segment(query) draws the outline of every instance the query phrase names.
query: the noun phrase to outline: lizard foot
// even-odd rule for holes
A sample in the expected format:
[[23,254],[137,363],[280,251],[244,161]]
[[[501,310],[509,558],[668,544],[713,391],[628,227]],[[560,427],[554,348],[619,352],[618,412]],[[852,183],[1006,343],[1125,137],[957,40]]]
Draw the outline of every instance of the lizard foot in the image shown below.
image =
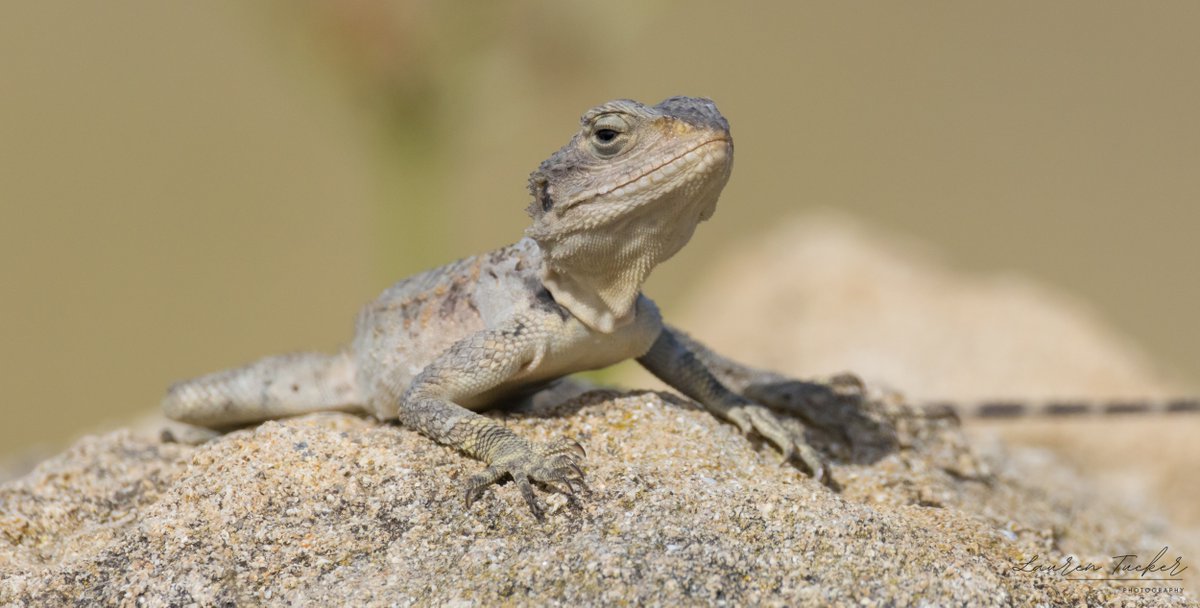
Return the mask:
[[852,408],[867,399],[865,384],[856,376],[844,372],[830,377],[804,381],[781,377],[766,382],[750,383],[743,392],[747,398],[777,410],[800,416],[808,424],[830,432],[845,425],[844,414],[839,408]]
[[862,381],[852,374],[840,374],[827,378],[803,381],[780,376],[767,378],[747,385],[742,392],[745,398],[797,418],[806,428],[819,434],[823,440],[821,444],[824,453],[859,463],[873,462],[898,447],[895,422],[881,412],[879,402],[875,401]]
[[536,519],[544,522],[544,513],[536,498],[531,482],[540,483],[573,498],[577,488],[587,490],[579,462],[586,454],[582,446],[576,441],[569,439],[562,439],[555,442],[540,446],[523,441],[498,455],[485,470],[469,478],[466,483],[465,502],[468,508],[480,497],[488,486],[508,476],[513,479]]
[[785,427],[771,410],[761,405],[750,403],[731,407],[725,415],[746,434],[756,433],[775,445],[781,451],[781,463],[797,461],[817,480],[828,485],[832,482],[826,462],[807,442],[803,437]]

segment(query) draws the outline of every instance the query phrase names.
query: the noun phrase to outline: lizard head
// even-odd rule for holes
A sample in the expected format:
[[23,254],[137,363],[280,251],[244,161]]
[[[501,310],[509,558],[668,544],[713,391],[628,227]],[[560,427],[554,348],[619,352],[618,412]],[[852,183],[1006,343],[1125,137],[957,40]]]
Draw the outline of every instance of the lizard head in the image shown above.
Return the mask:
[[634,305],[642,283],[652,269],[686,245],[698,223],[710,218],[732,168],[733,147],[728,124],[711,100],[700,98],[672,97],[652,107],[630,100],[610,101],[584,113],[580,129],[569,142],[532,172],[529,185],[534,200],[528,209],[534,223],[526,232],[543,251],[542,282],[557,300],[593,329],[607,333],[632,319]]

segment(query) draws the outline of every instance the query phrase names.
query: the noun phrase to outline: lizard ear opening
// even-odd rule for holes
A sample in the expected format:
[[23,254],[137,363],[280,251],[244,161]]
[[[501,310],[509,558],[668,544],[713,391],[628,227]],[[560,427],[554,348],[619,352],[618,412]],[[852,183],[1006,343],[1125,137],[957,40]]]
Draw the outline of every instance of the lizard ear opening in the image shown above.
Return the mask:
[[545,177],[536,175],[531,177],[529,185],[530,191],[534,198],[533,202],[528,206],[526,210],[529,215],[535,219],[539,218],[553,208],[554,202],[548,191],[549,187],[549,182]]
[[553,201],[548,192],[548,181],[543,179],[539,181],[536,188],[535,197],[543,212],[549,212],[553,206]]

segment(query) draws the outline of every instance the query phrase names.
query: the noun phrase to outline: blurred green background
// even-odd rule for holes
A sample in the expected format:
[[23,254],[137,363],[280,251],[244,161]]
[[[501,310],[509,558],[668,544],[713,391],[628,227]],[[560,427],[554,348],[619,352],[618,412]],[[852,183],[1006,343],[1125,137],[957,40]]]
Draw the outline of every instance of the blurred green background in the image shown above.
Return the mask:
[[616,96],[655,102],[672,94],[710,95],[730,119],[737,143],[737,165],[718,212],[679,257],[660,269],[647,289],[670,311],[694,275],[732,239],[769,228],[782,215],[828,207],[933,242],[966,269],[1019,271],[1083,297],[1185,383],[1200,385],[1200,285],[1195,271],[1200,189],[1200,4],[1099,2],[567,2],[305,1],[176,3],[122,0],[111,2],[13,2],[0,5],[0,290],[0,454],[59,445],[77,434],[154,409],[168,383],[284,350],[335,348],[349,339],[356,310],[394,280],[413,271],[513,241],[525,226],[526,174],[573,133],[582,110]]

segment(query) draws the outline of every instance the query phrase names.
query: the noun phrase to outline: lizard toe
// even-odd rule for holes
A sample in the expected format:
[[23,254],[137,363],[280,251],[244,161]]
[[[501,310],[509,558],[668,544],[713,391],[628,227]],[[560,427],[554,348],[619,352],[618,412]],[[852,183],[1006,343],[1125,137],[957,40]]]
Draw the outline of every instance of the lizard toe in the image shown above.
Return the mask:
[[484,470],[468,479],[464,488],[467,508],[481,497],[487,487],[506,477],[511,477],[537,521],[544,521],[544,510],[537,498],[534,488],[535,483],[572,498],[577,489],[586,490],[583,471],[578,461],[585,451],[577,441],[567,439],[543,446],[526,444],[494,462]]
[[490,466],[483,471],[470,477],[465,484],[465,507],[468,508],[481,497],[486,488],[497,481],[508,473],[500,467]]
[[738,426],[748,433],[752,431],[763,437],[780,451],[781,464],[796,462],[815,479],[824,483],[829,483],[828,465],[816,450],[808,444],[804,437],[786,428],[771,410],[761,405],[744,405],[731,412],[731,417]]
[[544,512],[537,500],[535,493],[528,477],[522,473],[514,473],[513,478],[521,493],[524,499],[528,505],[534,517],[540,522],[544,522]]
[[866,392],[866,384],[860,377],[855,374],[848,372],[842,372],[831,376],[826,380],[826,384],[835,392],[841,395],[863,397]]
[[832,479],[829,475],[829,469],[825,460],[820,456],[818,452],[801,439],[796,446],[795,457],[808,471],[813,478],[827,485],[832,485]]
[[545,454],[550,455],[566,454],[581,458],[586,457],[586,451],[582,445],[576,440],[569,438],[561,438],[547,445],[543,450]]

